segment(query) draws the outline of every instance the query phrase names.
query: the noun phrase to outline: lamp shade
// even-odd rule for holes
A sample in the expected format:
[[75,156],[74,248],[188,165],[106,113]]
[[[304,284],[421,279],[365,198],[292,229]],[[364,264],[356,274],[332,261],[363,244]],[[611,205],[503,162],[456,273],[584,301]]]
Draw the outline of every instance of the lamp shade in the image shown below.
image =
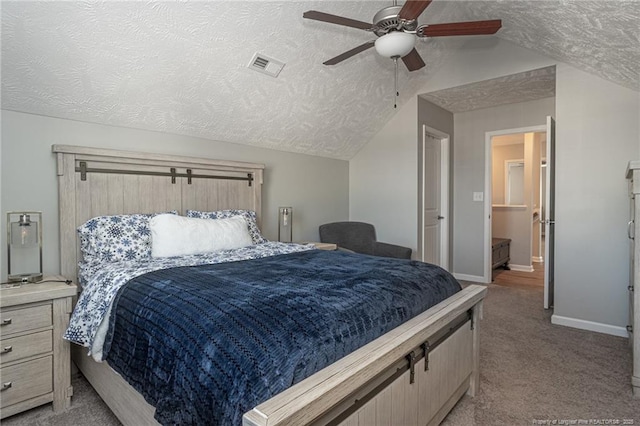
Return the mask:
[[20,221],[11,223],[10,236],[11,234],[11,245],[26,247],[38,245],[38,222],[31,222],[29,214],[25,214],[20,216]]
[[416,41],[416,35],[399,31],[393,31],[382,36],[375,41],[375,48],[378,54],[382,56],[391,58],[404,57],[414,49]]

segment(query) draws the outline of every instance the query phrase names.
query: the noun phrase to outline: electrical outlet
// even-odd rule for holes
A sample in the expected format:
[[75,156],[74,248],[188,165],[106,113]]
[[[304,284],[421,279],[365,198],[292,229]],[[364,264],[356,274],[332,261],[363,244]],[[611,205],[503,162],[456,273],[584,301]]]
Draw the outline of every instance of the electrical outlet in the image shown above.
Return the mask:
[[473,192],[473,201],[483,201],[483,192]]

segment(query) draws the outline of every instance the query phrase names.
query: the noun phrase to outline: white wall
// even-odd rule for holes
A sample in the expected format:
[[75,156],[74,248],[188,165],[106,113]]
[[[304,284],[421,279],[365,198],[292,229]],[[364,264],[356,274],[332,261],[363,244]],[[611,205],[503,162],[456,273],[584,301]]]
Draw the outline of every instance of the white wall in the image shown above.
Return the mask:
[[629,211],[625,171],[628,161],[637,158],[640,135],[637,123],[640,106],[638,93],[564,65],[557,67],[556,198],[556,305],[553,321],[566,323],[570,318],[618,327],[619,334],[626,334],[622,328],[628,324],[627,298],[629,247],[626,234]]
[[[409,246],[417,253],[418,171],[418,147],[419,129],[417,101],[413,99],[401,106],[398,111],[376,136],[351,159],[349,168],[350,182],[350,219],[374,223],[380,240]],[[553,65],[553,60],[497,39],[476,39],[468,42],[459,53],[450,57],[444,67],[426,81],[419,94],[505,75]],[[460,154],[464,158],[468,154],[455,150],[455,135],[452,147],[452,163],[457,164],[456,156]],[[448,133],[446,122],[440,127],[435,123],[428,123],[433,127]],[[450,265],[457,271],[455,253]],[[455,172],[452,167],[454,175],[452,185],[455,185]]]
[[[46,273],[59,273],[58,220],[58,194],[55,158],[51,151],[51,144],[76,145],[146,152],[170,154],[262,163],[266,166],[264,175],[262,232],[269,239],[277,239],[277,210],[279,206],[291,206],[294,210],[294,239],[298,241],[318,241],[318,225],[323,223],[348,219],[348,162],[320,157],[290,153],[236,144],[168,134],[101,125],[7,111],[2,111],[2,125],[1,192],[0,201],[3,215],[10,210],[43,210],[44,234],[44,269]],[[0,276],[6,277],[6,216],[3,216],[2,225]]]
[[[469,43],[464,51],[456,54],[434,75],[427,80],[419,94],[552,65],[557,65],[557,87],[556,100],[558,177],[557,181],[556,298],[555,319],[568,318],[571,325],[594,329],[602,325],[601,331],[619,333],[626,324],[627,308],[626,292],[628,268],[627,244],[625,230],[628,208],[625,192],[624,168],[628,159],[638,159],[640,143],[640,128],[638,124],[640,98],[636,92],[583,73],[572,67],[498,39]],[[350,163],[350,214],[352,218],[364,217],[389,218],[399,210],[407,213],[401,226],[394,226],[398,241],[416,242],[417,122],[415,102],[402,107],[395,116]],[[456,126],[454,141],[454,272],[481,276],[483,266],[483,205],[471,201],[471,192],[484,190],[484,152],[480,144],[464,144]],[[378,178],[373,177],[379,168],[390,166],[397,174],[388,173],[383,186],[377,188]],[[514,125],[489,116],[487,126],[494,129]],[[544,123],[537,118],[533,124]]]
[[[450,141],[454,141],[454,114],[420,97],[418,97],[418,140],[417,167],[416,172],[421,175],[423,166],[422,162],[424,154],[423,151],[424,147],[422,141],[424,126],[434,129],[449,136]],[[453,212],[452,181],[453,183],[453,153],[449,152],[449,177],[450,189],[448,199],[449,200],[448,211]],[[417,214],[419,219],[421,212],[423,189],[422,179],[418,179],[418,191]],[[451,244],[447,244],[449,248],[447,262],[448,270],[452,270],[453,249]],[[453,229],[451,220],[447,220],[442,223],[448,225],[448,237],[449,241],[453,241]],[[417,242],[418,248],[422,247],[422,237],[420,228],[416,228],[418,231]],[[418,250],[414,252],[414,258],[418,259],[422,259],[422,253]]]
[[412,248],[414,255],[417,251],[417,199],[418,181],[417,167],[418,161],[417,98],[413,98],[400,108],[398,112],[390,121],[349,163],[350,209],[350,220],[368,222],[374,224],[378,240],[390,243],[398,244]]
[[412,248],[412,258],[419,257],[418,243],[418,194],[419,188],[418,169],[421,153],[418,141],[424,124],[453,136],[453,115],[423,99],[414,98],[401,107],[399,111],[390,121],[350,162],[349,168],[350,204],[350,220],[367,222],[375,225],[378,240],[401,245]]
[[[454,115],[455,134],[454,153],[456,160],[454,164],[454,262],[456,273],[474,277],[483,277],[485,268],[484,259],[484,202],[473,201],[473,192],[485,192],[485,140],[487,132],[545,125],[547,115],[554,115],[554,97],[539,100],[476,110]],[[530,265],[531,252],[530,247],[526,249],[528,261],[525,265]],[[529,243],[530,228],[526,233],[526,238]],[[518,245],[514,243],[514,250],[520,251]]]

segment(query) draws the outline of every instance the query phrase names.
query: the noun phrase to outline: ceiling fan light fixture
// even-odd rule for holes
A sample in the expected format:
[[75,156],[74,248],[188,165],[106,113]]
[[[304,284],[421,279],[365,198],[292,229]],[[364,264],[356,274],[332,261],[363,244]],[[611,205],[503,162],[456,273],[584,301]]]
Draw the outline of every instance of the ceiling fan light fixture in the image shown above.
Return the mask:
[[414,49],[416,41],[416,36],[413,34],[407,33],[400,31],[392,31],[378,38],[375,42],[375,48],[378,54],[385,57],[392,58],[404,57]]

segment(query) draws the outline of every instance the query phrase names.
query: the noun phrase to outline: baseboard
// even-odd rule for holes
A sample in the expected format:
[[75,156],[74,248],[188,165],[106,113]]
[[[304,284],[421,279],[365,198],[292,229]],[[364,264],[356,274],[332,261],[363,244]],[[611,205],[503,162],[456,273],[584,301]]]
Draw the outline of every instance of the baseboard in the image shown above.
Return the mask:
[[478,283],[484,283],[484,277],[482,276],[476,276],[464,274],[456,273],[455,272],[451,274],[458,280],[469,281],[470,281]]
[[544,262],[544,257],[541,256],[537,257],[533,256],[535,257],[532,257],[532,262],[536,262],[540,263]]
[[523,272],[534,272],[534,270],[533,266],[529,265],[521,265],[513,264],[509,263],[508,266],[511,270]]
[[625,327],[616,326],[578,319],[555,315],[552,315],[551,322],[553,324],[602,333],[626,338],[629,337],[628,333]]

